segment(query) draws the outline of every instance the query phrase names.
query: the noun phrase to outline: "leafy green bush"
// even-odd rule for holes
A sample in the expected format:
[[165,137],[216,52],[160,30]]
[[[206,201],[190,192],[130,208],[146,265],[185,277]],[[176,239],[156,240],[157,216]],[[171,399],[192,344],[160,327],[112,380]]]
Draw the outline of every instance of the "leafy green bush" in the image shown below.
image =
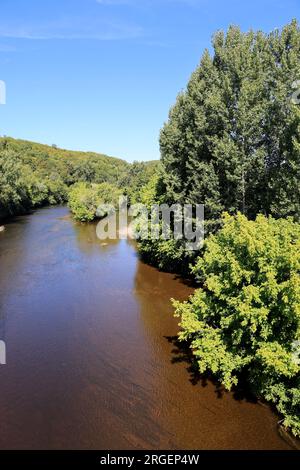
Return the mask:
[[12,214],[18,211],[22,211],[28,203],[28,195],[22,179],[22,166],[14,157],[14,153],[8,150],[5,150],[0,153],[0,212],[4,214]]
[[[141,257],[144,261],[157,267],[161,270],[171,272],[180,272],[183,274],[187,274],[189,270],[189,265],[195,257],[194,253],[186,249],[186,244],[185,240],[178,240],[172,239],[166,240],[161,237],[157,239],[151,238],[149,225],[149,238],[139,240],[138,245],[138,250]],[[158,172],[152,176],[149,181],[141,190],[139,194],[139,199],[142,204],[146,206],[150,215],[151,208],[153,205],[163,203],[164,201],[163,189],[161,187],[162,181],[159,173]],[[160,222],[157,227],[161,231],[162,227]]]
[[189,340],[201,373],[208,371],[217,376],[227,389],[237,384],[242,374],[247,376],[249,383],[257,395],[273,402],[284,417],[284,425],[291,428],[295,435],[300,435],[300,346],[300,226],[289,219],[276,220],[259,215],[255,221],[250,221],[239,213],[236,217],[224,215],[223,226],[218,233],[209,237],[206,242],[203,256],[199,258],[193,269],[195,275],[202,285],[188,301],[183,303],[175,301],[176,315],[181,317],[181,326],[180,339]]
[[98,207],[101,205],[111,205],[118,208],[119,198],[122,194],[121,190],[108,183],[94,184],[90,184],[81,182],[72,186],[69,191],[69,206],[76,220],[83,222],[88,222],[93,220],[98,217],[104,217],[107,213],[106,211],[98,212]]
[[119,181],[119,185],[124,188],[124,192],[128,197],[130,204],[135,204],[141,202],[141,194],[146,186],[148,186],[150,180],[156,177],[156,175],[160,167],[159,161],[143,162],[134,162],[128,166],[127,171],[123,174]]
[[42,177],[38,172],[34,172],[30,165],[21,162],[20,155],[11,149],[0,150],[0,212],[3,216],[21,213],[33,208],[48,204],[59,204],[66,201],[67,193],[67,187],[59,176],[53,173],[46,177]]
[[50,175],[50,177],[42,178],[37,174],[33,173],[28,166],[23,166],[22,170],[22,177],[24,186],[30,203],[30,207],[39,207],[48,204],[52,205],[59,204],[66,202],[67,198],[67,187],[60,178],[55,175]]

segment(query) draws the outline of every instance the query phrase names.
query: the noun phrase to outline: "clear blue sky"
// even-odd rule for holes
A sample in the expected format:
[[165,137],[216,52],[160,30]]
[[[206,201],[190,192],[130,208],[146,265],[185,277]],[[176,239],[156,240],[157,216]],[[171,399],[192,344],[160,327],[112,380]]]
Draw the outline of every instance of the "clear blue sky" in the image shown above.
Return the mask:
[[184,88],[191,73],[197,65],[204,48],[209,47],[212,34],[219,29],[226,29],[231,24],[239,24],[244,31],[251,28],[269,31],[284,24],[299,14],[299,0],[71,0],[1,0],[0,17],[0,79],[5,81],[7,86],[7,104],[0,107],[0,134],[52,144],[65,148],[98,151],[132,160],[147,160],[159,158],[158,138],[160,129],[167,118],[169,108],[174,102],[179,91]]

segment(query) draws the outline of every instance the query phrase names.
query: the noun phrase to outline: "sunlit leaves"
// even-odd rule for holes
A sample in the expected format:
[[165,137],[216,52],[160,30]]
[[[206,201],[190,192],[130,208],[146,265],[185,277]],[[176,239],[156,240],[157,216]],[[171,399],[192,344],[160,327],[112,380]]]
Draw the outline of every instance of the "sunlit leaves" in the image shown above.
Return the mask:
[[300,378],[300,367],[295,346],[300,339],[300,225],[289,219],[281,219],[277,220],[259,215],[254,222],[249,220],[243,215],[231,216],[224,214],[223,226],[218,232],[207,239],[204,252],[195,264],[193,271],[202,284],[188,302],[181,303],[174,301],[176,315],[180,317],[181,330],[179,335],[182,340],[189,340],[201,372],[209,371],[218,377],[226,388],[236,385],[242,372],[247,371],[248,379],[256,393],[274,402],[279,410],[285,417],[285,424],[292,427],[294,434],[300,434],[300,399],[297,389]]

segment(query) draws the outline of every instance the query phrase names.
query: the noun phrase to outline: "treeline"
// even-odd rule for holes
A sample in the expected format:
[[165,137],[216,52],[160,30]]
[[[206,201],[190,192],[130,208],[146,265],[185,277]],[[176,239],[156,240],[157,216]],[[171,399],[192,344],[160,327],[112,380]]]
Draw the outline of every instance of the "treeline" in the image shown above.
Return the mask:
[[199,66],[190,79],[186,91],[180,94],[161,135],[161,151],[167,197],[172,201],[190,201],[194,203],[205,203],[207,218],[216,218],[225,210],[232,214],[239,210],[251,219],[258,213],[270,214],[276,217],[300,216],[300,190],[299,186],[300,164],[299,160],[300,108],[293,103],[292,95],[295,91],[295,83],[299,78],[300,56],[300,36],[298,24],[294,21],[280,32],[276,30],[269,34],[251,32],[244,34],[236,27],[231,27],[226,35],[220,31],[213,38],[213,56],[206,50]]
[[[138,162],[130,164],[123,160],[91,152],[77,152],[60,149],[55,146],[49,146],[26,141],[4,137],[0,139],[0,217],[23,213],[30,209],[48,204],[59,204],[68,201],[71,188],[78,183],[83,193],[93,186],[106,184],[107,192],[113,194],[117,188],[132,199],[137,198],[142,184],[147,182],[157,167],[157,162],[142,163]],[[89,202],[86,207],[89,217],[81,209],[82,217],[78,216],[78,220],[91,220],[91,212]],[[80,189],[75,192],[78,196],[78,203],[82,206]],[[93,204],[99,203],[98,198]],[[73,197],[74,208],[76,204]],[[92,217],[97,217],[95,212]]]
[[196,252],[187,251],[185,240],[142,240],[139,245],[140,253],[146,260],[163,269],[188,273],[195,277],[200,287],[187,303],[175,303],[177,315],[181,317],[181,339],[189,341],[200,371],[215,375],[228,390],[246,379],[255,394],[274,403],[283,417],[283,424],[300,437],[300,232],[299,228],[300,210],[300,94],[295,88],[300,78],[300,28],[295,20],[282,29],[266,34],[260,31],[244,33],[237,27],[230,27],[227,33],[219,32],[213,38],[213,53],[204,52],[199,66],[193,74],[185,90],[178,97],[160,136],[162,170],[154,192],[149,191],[149,202],[205,204],[206,238],[203,250]]
[[[277,218],[291,216],[298,221],[300,217],[300,188],[299,184],[300,168],[300,106],[294,103],[295,83],[299,80],[300,58],[300,35],[298,23],[294,21],[280,31],[276,30],[267,35],[261,32],[242,33],[238,27],[231,27],[225,35],[221,30],[213,38],[213,55],[205,50],[199,66],[192,75],[186,89],[179,95],[160,136],[162,173],[156,199],[170,204],[177,202],[182,203],[205,204],[206,229],[208,233],[218,227],[221,214],[225,211],[234,215],[238,210],[251,219],[259,213]],[[179,266],[186,270],[191,260],[190,253],[184,251],[184,245],[177,241],[162,242],[163,256],[159,242],[154,244],[150,242],[141,244],[141,250],[146,259],[151,259],[163,269],[178,271]],[[179,249],[182,253],[181,262],[171,258]]]
[[126,169],[115,182],[104,182],[102,183],[81,181],[76,183],[71,186],[68,192],[68,205],[75,219],[82,222],[90,222],[98,218],[106,216],[110,209],[105,210],[105,206],[118,208],[121,196],[127,196],[127,204],[134,204],[142,201],[145,188],[153,179],[158,172],[159,163],[155,161],[153,162],[135,162],[132,164],[127,164]]

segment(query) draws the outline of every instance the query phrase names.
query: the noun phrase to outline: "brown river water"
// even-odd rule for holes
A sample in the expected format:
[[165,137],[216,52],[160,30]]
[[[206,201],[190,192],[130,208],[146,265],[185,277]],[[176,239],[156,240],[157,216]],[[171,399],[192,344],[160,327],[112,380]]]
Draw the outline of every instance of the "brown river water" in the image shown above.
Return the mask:
[[278,418],[267,406],[256,403],[242,393],[225,393],[209,381],[199,377],[192,371],[189,353],[176,342],[178,320],[173,318],[169,298],[186,299],[193,289],[172,275],[160,272],[138,261],[134,244],[125,240],[112,242],[105,246],[96,238],[95,225],[77,225],[69,216],[66,207],[40,209],[32,215],[17,217],[7,224],[5,232],[0,233],[0,339],[5,341],[7,350],[7,365],[0,365],[0,449],[279,449],[289,449],[288,445],[280,438],[277,429]]

